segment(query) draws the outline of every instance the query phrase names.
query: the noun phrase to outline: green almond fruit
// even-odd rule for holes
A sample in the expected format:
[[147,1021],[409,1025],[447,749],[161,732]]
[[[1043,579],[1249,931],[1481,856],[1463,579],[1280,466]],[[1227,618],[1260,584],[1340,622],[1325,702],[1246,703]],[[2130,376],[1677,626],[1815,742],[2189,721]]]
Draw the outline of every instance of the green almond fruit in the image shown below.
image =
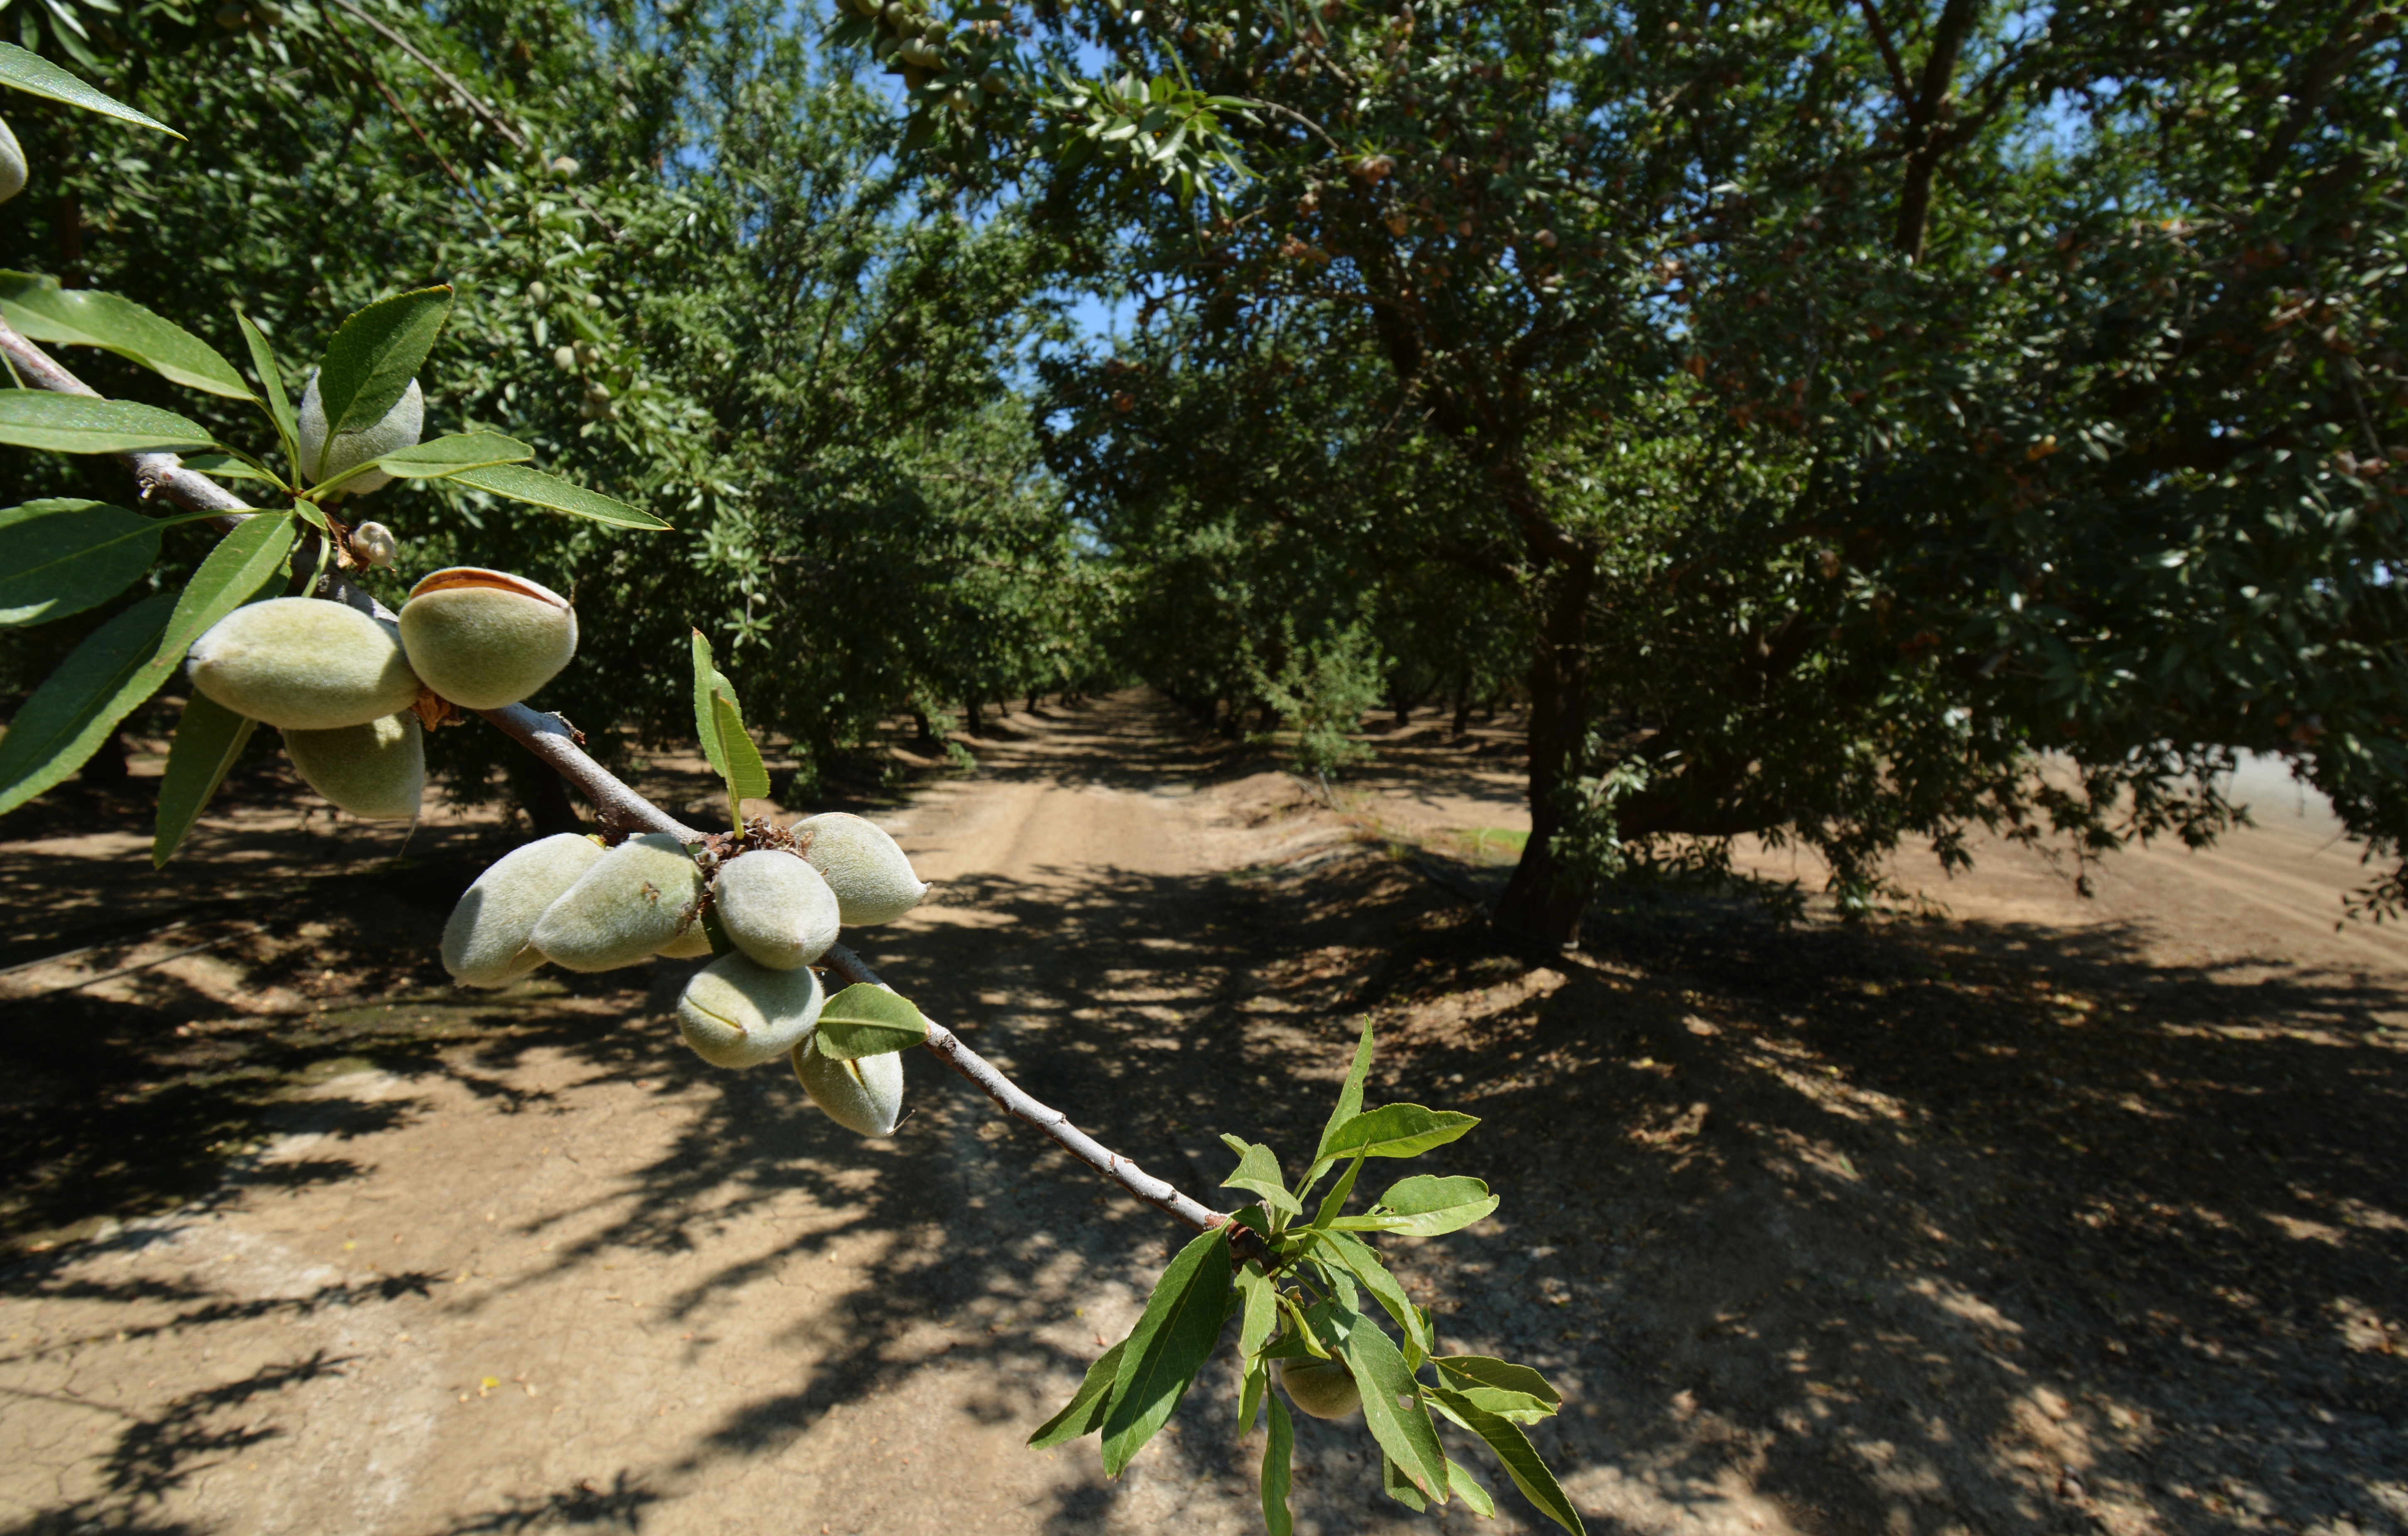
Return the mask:
[[400,639],[418,676],[440,696],[466,710],[494,710],[526,698],[565,668],[575,653],[578,637],[574,610],[566,598],[537,583],[507,573],[475,567],[452,567],[430,573],[412,589],[400,612]]
[[5,203],[22,192],[28,182],[28,164],[21,145],[4,120],[0,120],[0,203]]
[[684,931],[655,953],[659,957],[672,959],[695,958],[710,955],[712,951],[710,938],[705,926],[698,917]]
[[887,832],[853,813],[826,812],[797,822],[792,829],[800,854],[824,877],[836,897],[844,926],[882,924],[902,915],[917,905],[930,887],[916,878],[905,854]]
[[1337,1359],[1283,1358],[1272,1361],[1274,1375],[1294,1405],[1302,1413],[1324,1420],[1344,1418],[1360,1409],[1362,1400],[1359,1385],[1344,1364]]
[[592,972],[635,964],[654,955],[677,938],[705,889],[704,880],[686,847],[674,836],[655,832],[632,839],[610,850],[544,912],[536,924],[530,940],[545,955],[566,969]]
[[899,1053],[852,1059],[833,1058],[819,1053],[816,1031],[793,1047],[791,1057],[796,1075],[813,1103],[837,1123],[867,1138],[889,1136],[901,1117],[903,1074]]
[[690,979],[678,1005],[681,1036],[697,1055],[716,1066],[738,1069],[759,1065],[792,1051],[814,1028],[826,998],[818,976],[808,969],[781,969],[764,966],[739,954],[722,956]]
[[[399,401],[373,424],[362,430],[328,436],[329,427],[321,395],[317,370],[312,370],[295,418],[300,474],[311,484],[320,483],[359,465],[420,442],[423,423],[423,397],[418,381],[411,379]],[[365,495],[390,484],[393,477],[380,470],[370,470],[346,482],[340,489],[349,495]]]
[[338,809],[366,819],[415,820],[420,812],[425,777],[423,734],[415,714],[406,711],[362,725],[323,730],[289,730],[284,733],[285,748],[296,772],[313,789]]
[[243,606],[225,617],[194,642],[186,666],[194,685],[214,701],[237,713],[286,730],[329,730],[367,724],[404,710],[415,701],[423,687],[392,629],[339,601],[287,596]]
[[738,951],[762,966],[788,971],[818,960],[837,940],[842,920],[838,899],[823,876],[810,863],[781,849],[760,849],[741,854],[720,868],[714,886],[714,905],[723,931]]
[[490,866],[465,892],[447,921],[441,941],[441,961],[455,980],[474,986],[497,987],[541,966],[547,957],[532,943],[533,930],[543,913],[607,854],[607,849],[592,837],[563,833],[525,844]]

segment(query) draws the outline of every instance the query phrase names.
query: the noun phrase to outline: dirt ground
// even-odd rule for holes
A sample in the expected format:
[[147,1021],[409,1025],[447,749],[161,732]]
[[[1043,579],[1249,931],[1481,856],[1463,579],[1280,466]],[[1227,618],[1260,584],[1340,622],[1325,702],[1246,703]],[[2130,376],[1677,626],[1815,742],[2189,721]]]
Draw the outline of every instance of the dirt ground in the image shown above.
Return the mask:
[[[1457,893],[1497,875],[1455,833],[1522,825],[1502,735],[1458,744],[1410,726],[1334,811],[1136,695],[1008,720],[964,774],[880,811],[939,895],[862,946],[893,983],[1108,1143],[1202,1196],[1227,1169],[1223,1129],[1293,1148],[1315,1131],[1365,1016],[1383,1041],[1371,1096],[1471,1111],[1486,1123],[1425,1163],[1489,1179],[1504,1206],[1467,1234],[1397,1246],[1450,1345],[1538,1363],[1571,1401],[1537,1437],[1598,1532],[2408,1532],[2407,947],[2389,930],[2331,931],[2353,855],[2296,805],[2203,858],[2150,851],[2108,865],[2092,903],[2029,854],[1997,848],[1919,914],[1845,928],[1706,898],[1614,906],[1576,956],[1501,949]],[[303,813],[267,780],[248,783],[167,877],[150,876],[140,778],[125,797],[67,794],[0,824],[0,1532],[1232,1532],[1254,1529],[1259,1432],[1237,1440],[1226,1358],[1125,1478],[1103,1480],[1092,1440],[1043,1454],[1021,1444],[1133,1314],[1181,1232],[1110,1191],[927,1058],[908,1062],[913,1113],[893,1139],[865,1143],[819,1116],[781,1069],[719,1073],[686,1054],[662,1015],[687,966],[532,980],[498,996],[451,989],[431,955],[452,897],[516,837],[496,818],[437,814],[413,837]],[[1385,1501],[1360,1423],[1300,1425],[1299,1529],[1318,1533],[1479,1529],[1460,1507],[1431,1520]],[[1553,1529],[1495,1478],[1505,1531]],[[699,792],[669,764],[643,782],[672,803]]]

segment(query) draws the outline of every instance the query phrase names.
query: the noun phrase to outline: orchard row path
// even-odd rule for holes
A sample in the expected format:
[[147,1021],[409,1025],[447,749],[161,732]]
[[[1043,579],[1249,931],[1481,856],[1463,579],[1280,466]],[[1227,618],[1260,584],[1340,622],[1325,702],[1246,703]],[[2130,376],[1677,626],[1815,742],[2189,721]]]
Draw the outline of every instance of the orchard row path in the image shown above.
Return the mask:
[[[1537,1437],[1599,1534],[2398,1536],[2408,1513],[2408,952],[2393,928],[2331,931],[2354,854],[2274,785],[2255,786],[2264,826],[2198,860],[2162,850],[2105,866],[2086,904],[2044,863],[1993,845],[1971,880],[1919,882],[1955,916],[1784,929],[1734,907],[1601,911],[1586,955],[1503,953],[1454,892],[1498,876],[1459,828],[1521,826],[1503,731],[1453,745],[1410,728],[1328,808],[1142,693],[1008,717],[964,772],[879,811],[938,892],[906,921],[856,936],[889,982],[1105,1141],[1202,1198],[1228,1204],[1222,1130],[1291,1149],[1315,1132],[1362,1020],[1382,1030],[1372,1097],[1470,1110],[1484,1124],[1429,1164],[1491,1179],[1506,1205],[1466,1235],[1393,1251],[1450,1346],[1537,1363],[1572,1400]],[[0,971],[0,1099],[26,1185],[2,1215],[55,1227],[0,1263],[0,1535],[244,1533],[1203,1533],[1255,1530],[1260,1432],[1237,1439],[1226,1351],[1126,1476],[1105,1480],[1092,1439],[1042,1454],[1023,1443],[1134,1315],[1183,1231],[1108,1188],[920,1053],[907,1058],[909,1117],[892,1139],[863,1142],[813,1111],[782,1068],[717,1072],[680,1045],[667,1009],[691,965],[531,980],[499,996],[450,988],[430,955],[451,892],[509,843],[489,818],[435,816],[396,861],[397,834],[294,816],[289,790],[264,784],[213,816],[164,883],[147,875],[145,819],[79,813],[0,839],[0,893],[22,915],[7,955],[54,953],[109,912],[150,926],[120,941]],[[1500,1516],[1412,1515],[1384,1499],[1362,1424],[1299,1421],[1298,1530],[1315,1535],[1551,1530],[1479,1459]],[[646,788],[706,817],[702,781],[652,764]]]

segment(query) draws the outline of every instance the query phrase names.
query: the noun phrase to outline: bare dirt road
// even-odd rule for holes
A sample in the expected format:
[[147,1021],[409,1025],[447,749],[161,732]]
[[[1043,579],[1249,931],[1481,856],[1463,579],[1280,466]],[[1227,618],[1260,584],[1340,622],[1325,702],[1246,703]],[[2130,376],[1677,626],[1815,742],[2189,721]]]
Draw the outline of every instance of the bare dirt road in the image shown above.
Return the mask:
[[[1363,1018],[1384,1041],[1373,1096],[1471,1110],[1486,1123],[1432,1163],[1491,1179],[1505,1207],[1467,1235],[1403,1247],[1400,1264],[1454,1346],[1531,1358],[1573,1400],[1538,1436],[1598,1532],[2393,1532],[2408,1530],[2408,1153],[2401,1131],[2408,969],[2394,940],[2257,915],[2297,874],[2235,852],[2249,901],[2179,883],[2060,912],[2041,875],[2008,868],[1951,891],[1951,920],[1786,930],[1725,905],[1608,912],[1586,955],[1501,952],[1448,890],[1271,774],[1201,742],[1143,696],[1031,720],[981,747],[982,768],[884,813],[939,897],[863,945],[891,982],[1106,1141],[1208,1199],[1231,1129],[1292,1147],[1315,1128]],[[1021,1443],[1129,1321],[1180,1231],[1109,1191],[927,1059],[908,1062],[913,1113],[892,1140],[864,1143],[817,1114],[781,1070],[719,1073],[686,1054],[662,1015],[684,968],[535,980],[502,997],[452,991],[427,958],[451,891],[507,842],[478,822],[425,828],[407,866],[366,834],[297,845],[289,812],[242,811],[212,826],[215,872],[113,890],[75,861],[141,835],[35,827],[0,847],[0,894],[52,893],[58,932],[141,902],[146,934],[1,975],[15,1256],[0,1272],[0,1532],[1232,1532],[1254,1528],[1259,1433],[1238,1441],[1224,1364],[1126,1477],[1104,1481],[1091,1442],[1037,1454]],[[1304,1423],[1298,1529],[1316,1533],[1481,1529],[1463,1509],[1417,1517],[1383,1500],[1361,1426]],[[1429,751],[1366,784],[1396,824],[1491,793],[1494,762]],[[307,856],[301,904],[208,907],[250,868],[273,890]],[[1550,1529],[1497,1481],[1504,1531]]]

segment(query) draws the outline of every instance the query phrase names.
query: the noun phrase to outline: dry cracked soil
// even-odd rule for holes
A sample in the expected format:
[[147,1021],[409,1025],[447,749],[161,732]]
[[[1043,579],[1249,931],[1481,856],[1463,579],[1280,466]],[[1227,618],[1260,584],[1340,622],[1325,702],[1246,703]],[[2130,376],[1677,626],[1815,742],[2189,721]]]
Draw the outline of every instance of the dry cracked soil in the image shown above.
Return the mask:
[[[1370,1098],[1469,1110],[1484,1126],[1427,1163],[1489,1179],[1504,1205],[1470,1232],[1392,1247],[1449,1345],[1537,1363],[1570,1400],[1536,1435],[1596,1531],[1782,1533],[2408,1533],[2408,1135],[2401,1103],[2408,952],[2389,929],[2332,930],[2352,853],[2301,807],[2200,858],[2156,851],[2108,864],[2087,903],[2031,854],[2002,848],[1911,910],[1851,926],[1707,896],[1615,901],[1579,955],[1523,953],[1484,926],[1471,901],[1499,872],[1473,828],[1517,825],[1506,742],[1405,731],[1333,807],[1140,694],[1010,716],[965,772],[878,809],[939,895],[861,946],[892,983],[1107,1143],[1206,1199],[1229,1164],[1223,1130],[1295,1149],[1315,1132],[1364,1019],[1383,1041]],[[253,771],[166,877],[149,874],[142,773],[127,796],[65,794],[0,824],[0,1532],[1234,1532],[1255,1529],[1260,1429],[1238,1436],[1226,1349],[1168,1429],[1119,1481],[1103,1479],[1093,1440],[1040,1454],[1022,1443],[1134,1315],[1179,1233],[921,1056],[909,1061],[910,1116],[892,1139],[863,1142],[817,1114],[781,1069],[719,1073],[686,1054],[664,1015],[687,966],[531,979],[500,995],[451,989],[431,956],[450,900],[514,835],[493,816],[437,814],[412,837],[301,813],[269,768]],[[1418,1516],[1385,1500],[1361,1424],[1300,1423],[1297,1529],[1315,1533],[1481,1529],[1462,1506]],[[1551,1529],[1496,1476],[1502,1531]],[[656,763],[645,787],[699,800],[700,781]]]

